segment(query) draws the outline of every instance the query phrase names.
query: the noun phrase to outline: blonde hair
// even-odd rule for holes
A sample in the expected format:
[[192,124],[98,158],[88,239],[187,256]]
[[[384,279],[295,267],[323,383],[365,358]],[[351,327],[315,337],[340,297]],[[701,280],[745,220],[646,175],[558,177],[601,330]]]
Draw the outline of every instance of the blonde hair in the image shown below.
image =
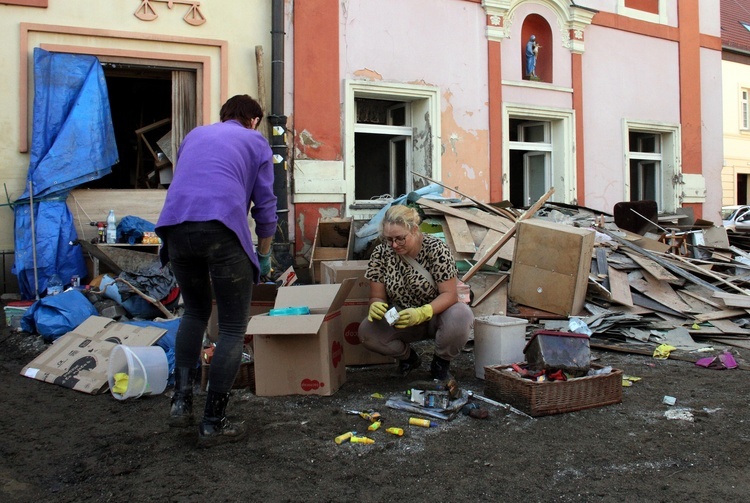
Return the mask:
[[403,226],[410,232],[418,230],[421,219],[417,210],[411,207],[403,205],[392,205],[386,212],[380,226],[380,234],[382,235],[385,224],[394,224]]

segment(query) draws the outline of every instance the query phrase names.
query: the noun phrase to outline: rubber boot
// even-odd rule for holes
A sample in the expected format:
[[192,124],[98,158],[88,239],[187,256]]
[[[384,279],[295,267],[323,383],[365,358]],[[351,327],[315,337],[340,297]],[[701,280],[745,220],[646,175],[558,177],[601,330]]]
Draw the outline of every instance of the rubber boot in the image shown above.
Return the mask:
[[244,422],[236,423],[231,423],[226,417],[225,412],[229,399],[229,393],[220,393],[208,390],[206,404],[203,417],[199,426],[198,447],[210,447],[224,443],[241,441],[246,437],[247,431]]
[[432,378],[441,381],[448,381],[453,379],[449,371],[450,361],[439,357],[435,355],[431,363],[430,369]]
[[399,360],[399,362],[395,372],[396,376],[405,377],[414,370],[419,368],[421,364],[421,359],[418,353],[414,349],[410,347],[409,352],[407,359],[403,360]]
[[193,413],[192,409],[193,397],[193,388],[197,372],[197,368],[180,367],[176,367],[174,372],[175,380],[175,390],[171,402],[170,416],[168,423],[170,427],[187,427],[193,424]]

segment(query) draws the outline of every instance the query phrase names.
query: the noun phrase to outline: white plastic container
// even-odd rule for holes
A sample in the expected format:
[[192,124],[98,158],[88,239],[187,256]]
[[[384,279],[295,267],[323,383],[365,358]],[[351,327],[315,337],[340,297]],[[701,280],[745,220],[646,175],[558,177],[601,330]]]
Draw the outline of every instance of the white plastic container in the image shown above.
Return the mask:
[[[120,401],[129,398],[138,398],[145,394],[161,394],[165,389],[167,384],[169,367],[165,351],[160,346],[134,346],[116,345],[109,356],[108,377],[110,390],[113,396]],[[128,377],[127,389],[122,393],[115,392],[115,376],[119,373],[126,373]]]
[[505,365],[524,361],[524,355],[523,351],[526,343],[526,328],[529,320],[498,315],[475,317],[474,332],[474,348],[475,374],[477,378],[484,379],[485,375],[484,367],[490,365]]

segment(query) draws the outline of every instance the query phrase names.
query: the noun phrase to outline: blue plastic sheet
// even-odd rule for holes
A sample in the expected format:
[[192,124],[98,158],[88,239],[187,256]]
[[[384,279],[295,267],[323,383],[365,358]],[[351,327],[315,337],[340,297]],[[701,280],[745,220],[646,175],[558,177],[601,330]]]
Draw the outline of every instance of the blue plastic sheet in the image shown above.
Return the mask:
[[46,297],[36,302],[26,310],[21,320],[21,329],[27,332],[40,334],[46,342],[51,342],[74,329],[91,316],[99,314],[91,303],[79,290],[70,289],[60,294]]
[[[100,178],[110,172],[118,157],[105,78],[98,59],[94,56],[52,53],[36,48],[34,52],[34,98],[33,130],[26,188],[22,196],[14,202],[15,222],[15,257],[13,273],[17,275],[22,298],[31,299],[45,291],[48,278],[56,272],[67,285],[72,275],[87,276],[81,248],[72,244],[77,238],[72,218],[65,201],[70,190],[82,183]],[[30,196],[34,197],[34,232],[32,235]],[[37,267],[38,292],[35,287],[34,270]]]

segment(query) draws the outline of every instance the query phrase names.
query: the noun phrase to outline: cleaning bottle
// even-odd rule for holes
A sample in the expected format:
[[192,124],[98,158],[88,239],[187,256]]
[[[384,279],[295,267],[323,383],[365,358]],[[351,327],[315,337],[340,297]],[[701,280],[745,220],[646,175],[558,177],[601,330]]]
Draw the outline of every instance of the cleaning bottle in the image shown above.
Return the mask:
[[115,214],[113,208],[109,212],[107,219],[106,236],[106,240],[107,244],[115,244],[116,240],[116,219]]
[[410,417],[409,420],[409,424],[412,425],[424,427],[429,428],[439,426],[436,422],[425,419]]
[[338,436],[334,439],[336,444],[341,444],[346,441],[350,439],[358,433],[355,431],[350,431],[345,433]]
[[386,429],[388,433],[399,436],[403,436],[404,432],[405,431],[401,428],[397,427],[390,427]]
[[350,438],[350,442],[353,443],[370,444],[374,444],[375,442],[374,440],[368,437],[360,436],[353,436]]

